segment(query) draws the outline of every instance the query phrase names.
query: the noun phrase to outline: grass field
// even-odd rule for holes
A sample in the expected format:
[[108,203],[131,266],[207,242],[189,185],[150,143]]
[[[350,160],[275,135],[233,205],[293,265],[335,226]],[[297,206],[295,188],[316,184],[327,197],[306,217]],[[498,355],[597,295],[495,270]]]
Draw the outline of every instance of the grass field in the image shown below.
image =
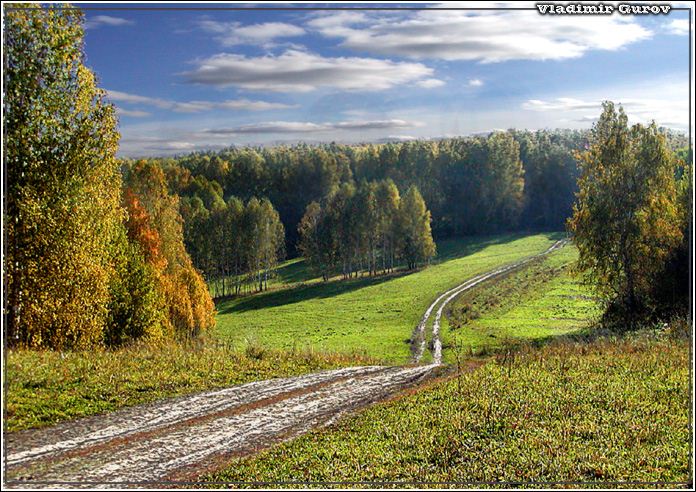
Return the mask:
[[[239,346],[250,344],[286,349],[310,347],[318,351],[356,352],[391,363],[407,362],[409,355],[409,340],[413,329],[429,304],[440,293],[470,277],[493,268],[542,251],[563,235],[558,233],[527,236],[518,235],[496,236],[439,242],[439,253],[435,263],[429,267],[415,272],[399,272],[388,276],[364,277],[345,281],[333,280],[325,284],[312,277],[300,263],[294,262],[281,269],[280,275],[288,286],[260,294],[218,302],[217,335]],[[300,284],[291,284],[296,279]]]
[[593,482],[597,486],[606,481],[686,482],[689,478],[689,343],[645,333],[626,339],[607,338],[588,343],[558,342],[518,353],[514,359],[499,357],[478,370],[470,371],[389,402],[380,404],[322,431],[316,431],[247,459],[235,459],[225,470],[204,479],[215,481],[335,481],[518,482],[570,481]]
[[548,255],[535,260],[523,268],[494,281],[484,283],[458,297],[446,311],[446,319],[442,324],[441,335],[445,362],[454,362],[454,346],[466,352],[481,353],[512,343],[528,340],[541,340],[586,329],[601,313],[601,308],[590,289],[582,284],[581,278],[571,272],[571,266],[577,260],[578,252],[572,243]]
[[342,354],[322,354],[310,352],[287,353],[250,346],[243,350],[233,350],[222,344],[210,342],[191,347],[174,344],[158,347],[142,345],[113,351],[69,352],[17,350],[7,350],[6,394],[7,411],[4,430],[9,431],[46,426],[64,420],[111,411],[121,407],[134,405],[168,397],[277,377],[296,375],[325,369],[372,363],[369,359]]

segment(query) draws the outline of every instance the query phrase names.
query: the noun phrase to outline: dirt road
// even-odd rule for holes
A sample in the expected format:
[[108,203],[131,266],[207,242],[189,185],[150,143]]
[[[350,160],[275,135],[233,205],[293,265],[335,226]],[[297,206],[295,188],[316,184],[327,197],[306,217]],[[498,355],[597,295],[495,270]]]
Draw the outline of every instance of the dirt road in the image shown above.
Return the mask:
[[389,367],[372,366],[347,368],[288,378],[263,381],[124,409],[108,414],[63,423],[50,428],[17,432],[5,435],[6,465],[5,484],[24,487],[51,487],[78,483],[88,487],[118,487],[128,483],[137,484],[194,479],[203,472],[216,469],[232,456],[249,454],[275,443],[292,438],[311,429],[327,425],[346,413],[384,399],[443,371],[439,326],[444,307],[460,293],[486,280],[499,276],[563,245],[561,240],[544,252],[475,277],[440,295],[429,307],[414,332],[412,347],[415,362],[419,362],[425,350],[425,331],[433,313],[431,349],[433,364],[413,366]]
[[125,482],[190,479],[233,455],[243,455],[318,427],[329,424],[345,413],[387,397],[397,391],[418,383],[433,373],[433,366],[399,367],[375,367],[348,368],[289,378],[250,383],[241,386],[120,410],[108,415],[67,422],[51,428],[18,432],[7,436],[7,480],[10,485],[48,486],[68,482],[107,486]]
[[442,362],[442,346],[439,334],[441,317],[446,306],[460,294],[484,281],[494,278],[521,267],[535,259],[548,254],[564,246],[568,240],[559,240],[543,252],[503,266],[472,278],[440,295],[427,309],[413,333],[411,339],[412,363],[418,363],[422,358],[426,348],[426,332],[433,310],[437,309],[432,325],[431,334],[432,332],[431,351],[433,364],[438,365]]

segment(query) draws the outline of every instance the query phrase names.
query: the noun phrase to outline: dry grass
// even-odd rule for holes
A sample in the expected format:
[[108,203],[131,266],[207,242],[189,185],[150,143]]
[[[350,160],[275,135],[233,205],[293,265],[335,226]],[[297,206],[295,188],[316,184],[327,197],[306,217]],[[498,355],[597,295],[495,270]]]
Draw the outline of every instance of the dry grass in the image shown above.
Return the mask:
[[290,376],[331,368],[374,363],[370,358],[357,354],[337,354],[302,351],[283,352],[250,345],[242,349],[215,341],[204,341],[192,345],[170,344],[157,346],[137,345],[117,350],[59,352],[51,351],[7,350],[6,395],[7,409],[5,431],[45,426],[64,420],[111,411],[120,407],[134,405],[163,398],[276,377]]

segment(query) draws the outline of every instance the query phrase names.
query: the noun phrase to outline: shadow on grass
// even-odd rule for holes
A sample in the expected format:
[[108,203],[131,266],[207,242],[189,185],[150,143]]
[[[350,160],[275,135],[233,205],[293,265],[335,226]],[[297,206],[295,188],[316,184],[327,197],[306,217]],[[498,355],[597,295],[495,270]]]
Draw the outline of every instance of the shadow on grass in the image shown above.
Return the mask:
[[317,277],[308,266],[303,258],[298,258],[288,262],[276,270],[277,279],[282,282],[288,284],[306,282]]
[[297,303],[312,299],[328,298],[367,287],[379,284],[420,271],[420,270],[398,271],[391,274],[341,280],[334,280],[324,283],[302,284],[285,289],[252,295],[247,297],[220,300],[217,307],[219,314],[237,313]]
[[[328,282],[313,283],[308,285],[301,282],[315,278],[303,259],[289,263],[278,269],[277,276],[286,283],[298,283],[298,285],[279,290],[261,293],[241,298],[222,298],[217,301],[218,314],[226,314],[252,311],[265,308],[282,306],[319,298],[328,298],[367,287],[379,284],[420,271],[420,269],[410,271],[400,270],[391,274],[357,278],[344,280],[334,279]],[[516,233],[507,235],[475,236],[441,241],[442,246],[434,262],[436,264],[471,255],[485,248],[495,245],[507,243],[530,235],[523,233]],[[563,233],[546,233],[549,239],[559,239],[563,237]]]
[[[556,334],[551,334],[533,338],[526,338],[504,337],[497,345],[483,345],[476,348],[462,342],[451,342],[443,344],[443,350],[458,352],[462,355],[473,357],[481,357],[498,356],[506,354],[538,350],[550,345],[559,344],[590,344],[598,339],[610,336],[616,336],[620,333],[601,326],[596,321],[589,325],[572,332]],[[454,364],[451,360],[448,364]]]

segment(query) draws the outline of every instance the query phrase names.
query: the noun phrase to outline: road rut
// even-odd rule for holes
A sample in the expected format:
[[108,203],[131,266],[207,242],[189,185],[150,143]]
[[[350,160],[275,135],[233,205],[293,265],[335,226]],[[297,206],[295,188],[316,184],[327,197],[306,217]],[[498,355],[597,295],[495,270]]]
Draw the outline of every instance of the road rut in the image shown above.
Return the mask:
[[108,485],[127,482],[190,479],[210,465],[232,455],[243,455],[318,427],[329,424],[345,413],[387,397],[401,389],[417,384],[432,373],[433,366],[399,367],[368,366],[348,368],[289,378],[257,382],[235,387],[117,411],[109,415],[70,422],[50,428],[10,434],[6,443],[7,455],[6,479],[10,485],[26,485],[37,486],[71,482]]

